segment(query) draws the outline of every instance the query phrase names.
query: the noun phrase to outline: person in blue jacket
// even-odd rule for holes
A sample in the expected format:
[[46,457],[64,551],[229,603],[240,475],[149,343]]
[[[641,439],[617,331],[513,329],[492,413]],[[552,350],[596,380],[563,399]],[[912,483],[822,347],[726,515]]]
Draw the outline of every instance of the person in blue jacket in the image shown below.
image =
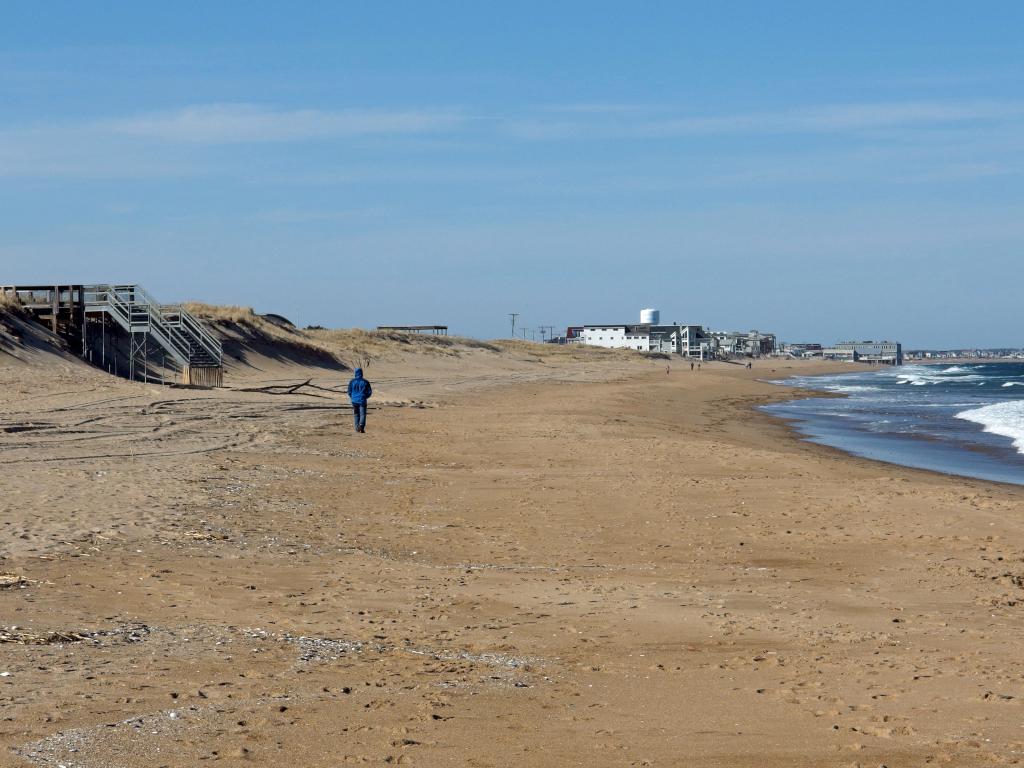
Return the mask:
[[365,426],[368,400],[372,395],[372,387],[369,381],[364,378],[362,368],[357,368],[354,372],[354,376],[348,385],[348,394],[352,404],[356,432],[365,433]]

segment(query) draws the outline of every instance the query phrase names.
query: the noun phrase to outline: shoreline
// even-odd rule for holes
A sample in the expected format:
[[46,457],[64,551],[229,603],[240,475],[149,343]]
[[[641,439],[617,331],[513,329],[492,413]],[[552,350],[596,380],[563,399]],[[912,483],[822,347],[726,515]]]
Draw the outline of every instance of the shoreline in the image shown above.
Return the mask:
[[[967,481],[990,483],[1001,487],[1018,488],[1024,486],[1024,479],[1019,482],[1015,482],[928,467],[918,466],[861,455],[842,447],[816,441],[813,436],[801,430],[800,424],[814,425],[814,419],[768,413],[760,405],[753,407],[758,413],[782,424],[791,438],[801,443],[821,449],[832,455],[836,454],[861,461],[877,463],[889,467],[896,467],[914,472],[922,472],[934,477],[944,477]],[[777,400],[773,405],[807,399],[847,399],[850,395],[840,392],[820,391],[797,386],[784,385],[796,390],[808,393],[806,397],[787,397]],[[843,375],[842,374],[856,375],[865,371],[841,371],[800,374],[807,377]],[[958,446],[955,450],[967,453],[984,453],[983,449],[970,446]],[[911,441],[919,440],[924,443],[929,442],[926,437],[917,436],[906,440]],[[884,435],[880,435],[875,438],[882,444],[891,438]],[[1011,363],[1015,361],[1006,361],[986,362],[985,364]],[[771,381],[785,381],[777,378]],[[933,363],[938,366],[944,363]]]
[[[999,485],[1018,486],[1024,485],[1024,479],[1017,481],[973,474],[970,466],[944,469],[933,465],[943,457],[940,453],[932,457],[927,452],[923,458],[913,456],[914,445],[922,449],[929,445],[934,446],[927,451],[940,451],[946,453],[950,461],[955,461],[955,457],[979,457],[979,460],[996,462],[989,470],[984,464],[974,471],[991,473],[1000,469],[1012,473],[1012,466],[999,459],[999,455],[1009,455],[1015,459],[1021,454],[1011,445],[1002,446],[997,454],[995,447],[967,444],[951,446],[937,438],[931,438],[927,435],[914,435],[900,439],[897,435],[876,434],[849,428],[849,437],[843,438],[843,429],[835,439],[839,444],[845,439],[874,441],[882,452],[895,451],[897,443],[904,442],[908,454],[907,461],[914,459],[933,466],[914,466],[897,460],[873,456],[863,456],[855,452],[855,447],[823,442],[827,437],[817,435],[814,431],[824,429],[823,425],[813,418],[770,413],[766,415],[784,422],[796,439],[842,453],[850,457],[918,471],[928,472],[937,475],[995,483]],[[848,393],[812,390],[810,398],[849,398]],[[1002,360],[979,365],[1014,365],[1014,360]],[[809,374],[808,378],[819,376],[837,376],[834,373]],[[803,399],[803,397],[781,399],[777,404]],[[849,372],[853,377],[862,372]]]

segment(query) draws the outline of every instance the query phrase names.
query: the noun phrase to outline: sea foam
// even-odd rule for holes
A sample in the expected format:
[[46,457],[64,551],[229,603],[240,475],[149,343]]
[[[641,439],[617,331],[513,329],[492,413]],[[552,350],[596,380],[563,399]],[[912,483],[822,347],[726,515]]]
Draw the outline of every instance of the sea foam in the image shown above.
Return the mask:
[[985,382],[989,377],[975,373],[969,368],[958,366],[940,369],[929,366],[905,366],[901,369],[896,369],[897,383],[902,384],[921,386],[940,384],[976,382]]
[[964,411],[956,414],[957,418],[973,422],[982,425],[983,431],[1011,438],[1014,446],[1018,452],[1024,454],[1024,400],[1013,400]]

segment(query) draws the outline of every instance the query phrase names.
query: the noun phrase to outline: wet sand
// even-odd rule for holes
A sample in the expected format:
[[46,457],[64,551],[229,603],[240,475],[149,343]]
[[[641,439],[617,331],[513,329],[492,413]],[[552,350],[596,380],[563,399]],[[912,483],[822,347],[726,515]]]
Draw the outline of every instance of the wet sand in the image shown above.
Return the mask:
[[[705,365],[700,373],[662,363],[538,363],[482,357],[382,362],[368,369],[378,395],[365,435],[355,435],[339,397],[171,389],[120,382],[70,366],[56,378],[31,368],[0,367],[0,573],[0,743],[2,764],[52,766],[338,765],[503,766],[887,766],[1016,764],[1024,755],[1019,638],[1024,597],[1023,490],[863,461],[801,442],[754,407],[786,393],[757,377],[837,369],[823,364]],[[284,368],[266,378],[307,378]]]

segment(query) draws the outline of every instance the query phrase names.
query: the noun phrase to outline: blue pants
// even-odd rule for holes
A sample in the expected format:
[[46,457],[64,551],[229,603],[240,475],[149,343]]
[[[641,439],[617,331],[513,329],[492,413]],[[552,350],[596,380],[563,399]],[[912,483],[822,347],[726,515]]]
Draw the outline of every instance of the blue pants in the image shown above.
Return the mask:
[[353,403],[352,405],[354,418],[354,425],[357,432],[362,432],[365,428],[367,409],[367,403]]

